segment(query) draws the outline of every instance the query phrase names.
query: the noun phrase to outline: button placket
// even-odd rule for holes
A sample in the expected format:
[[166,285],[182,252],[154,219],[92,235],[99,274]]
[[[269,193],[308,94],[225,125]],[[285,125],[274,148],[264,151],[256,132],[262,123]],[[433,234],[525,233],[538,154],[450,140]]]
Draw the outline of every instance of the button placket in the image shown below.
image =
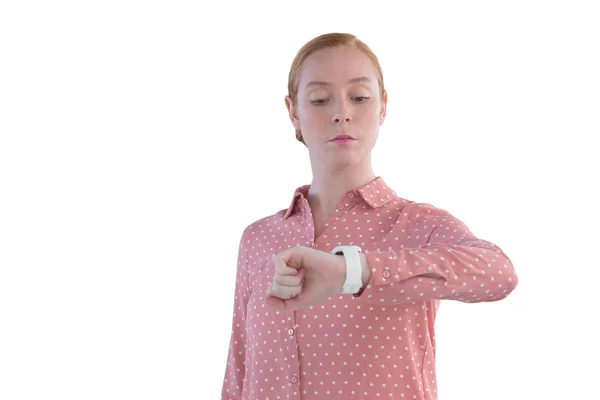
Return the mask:
[[288,334],[287,343],[287,348],[288,356],[290,364],[289,375],[289,379],[290,385],[299,383],[300,368],[299,361],[300,355],[297,340],[297,335],[296,335],[298,327],[296,320],[299,316],[297,311],[293,311],[287,321],[288,328],[283,331]]

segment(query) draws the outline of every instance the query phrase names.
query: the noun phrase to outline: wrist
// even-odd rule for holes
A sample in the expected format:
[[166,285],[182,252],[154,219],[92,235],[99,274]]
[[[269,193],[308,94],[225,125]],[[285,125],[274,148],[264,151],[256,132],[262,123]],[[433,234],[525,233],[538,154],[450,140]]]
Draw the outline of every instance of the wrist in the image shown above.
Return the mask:
[[362,286],[363,288],[369,283],[372,273],[371,269],[366,256],[362,251],[359,255],[361,262],[361,272]]

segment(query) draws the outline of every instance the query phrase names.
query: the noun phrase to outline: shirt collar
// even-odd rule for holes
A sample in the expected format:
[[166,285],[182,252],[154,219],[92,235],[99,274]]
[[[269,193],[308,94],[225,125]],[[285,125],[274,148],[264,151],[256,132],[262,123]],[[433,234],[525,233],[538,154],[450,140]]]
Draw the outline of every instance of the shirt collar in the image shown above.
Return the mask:
[[[343,195],[345,196],[352,191],[355,195],[358,194],[371,207],[375,209],[385,205],[396,197],[396,193],[385,183],[381,176],[379,176],[371,181],[361,186],[349,190]],[[290,205],[285,213],[283,218],[286,219],[292,214],[299,200],[306,197],[311,184],[298,187],[295,191]]]

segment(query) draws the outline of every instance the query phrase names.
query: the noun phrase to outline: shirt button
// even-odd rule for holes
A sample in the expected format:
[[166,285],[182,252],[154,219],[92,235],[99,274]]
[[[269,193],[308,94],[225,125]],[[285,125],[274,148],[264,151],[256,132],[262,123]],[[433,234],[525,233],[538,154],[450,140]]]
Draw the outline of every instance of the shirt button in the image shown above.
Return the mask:
[[293,336],[294,332],[294,329],[290,329],[292,328],[288,329],[288,332],[289,336]]
[[351,199],[354,197],[354,193],[352,192],[351,192],[347,194],[347,197]]
[[383,273],[383,277],[385,278],[389,278],[391,274],[390,271],[386,270],[384,270]]
[[291,378],[292,383],[297,383],[298,381],[298,379],[296,375],[293,375]]
[[336,208],[340,211],[344,209],[344,205],[342,204],[341,204]]

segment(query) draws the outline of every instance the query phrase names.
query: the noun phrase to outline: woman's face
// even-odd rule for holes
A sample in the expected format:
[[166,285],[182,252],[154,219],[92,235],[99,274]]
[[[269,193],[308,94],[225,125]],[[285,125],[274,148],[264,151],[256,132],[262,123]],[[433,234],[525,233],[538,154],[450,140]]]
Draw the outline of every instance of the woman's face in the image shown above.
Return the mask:
[[[376,71],[370,59],[356,47],[338,47],[320,50],[307,57],[299,71],[297,98],[296,103],[292,105],[290,97],[286,97],[286,102],[292,123],[296,129],[300,129],[305,143],[311,154],[311,158],[336,169],[356,164],[364,159],[375,145],[380,125],[384,122],[387,102],[387,94],[380,98]],[[349,135],[356,140],[341,142],[332,140],[339,135]]]

